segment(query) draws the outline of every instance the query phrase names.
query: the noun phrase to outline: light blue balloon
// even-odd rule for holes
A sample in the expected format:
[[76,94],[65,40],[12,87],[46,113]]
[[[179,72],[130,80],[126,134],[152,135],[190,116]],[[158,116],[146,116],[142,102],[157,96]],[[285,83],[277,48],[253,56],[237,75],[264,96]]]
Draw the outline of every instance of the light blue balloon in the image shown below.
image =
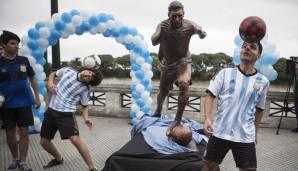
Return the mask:
[[143,107],[145,105],[144,101],[140,98],[139,97],[136,101],[137,104],[141,107]]
[[30,29],[29,29],[28,33],[28,37],[32,39],[39,39],[40,35],[39,37],[39,33],[37,29],[33,28],[32,28]]
[[32,56],[35,57],[35,58],[38,62],[42,57],[43,59],[43,51],[41,49],[37,49],[33,51],[32,52]]
[[137,91],[132,91],[132,97],[135,99],[139,99],[140,97]]
[[238,47],[242,47],[242,46],[244,42],[241,38],[239,34],[237,34],[237,35],[234,39],[235,46],[236,44]]
[[46,40],[48,40],[50,46],[51,45],[52,46],[56,44],[57,43],[57,39],[50,37]]
[[85,33],[85,31],[88,32],[91,28],[90,24],[86,21],[83,21],[80,27],[81,27],[81,28]]
[[123,26],[123,27],[120,28],[119,31],[121,35],[127,35],[128,33],[128,27]]
[[132,43],[128,43],[126,44],[125,45],[125,46],[127,50],[131,50],[136,46]]
[[43,66],[46,64],[46,61],[44,57],[42,57],[42,58],[37,61],[37,62]]
[[149,85],[150,84],[150,80],[149,80],[145,78],[143,78],[141,82],[145,87]]
[[75,30],[75,34],[78,35],[82,35],[84,32],[82,28],[81,27],[77,27]]
[[102,33],[104,37],[107,37],[111,36],[111,31],[112,30],[108,29]]
[[135,64],[132,64],[131,67],[133,71],[136,71],[140,69],[139,65]]
[[270,72],[269,76],[268,74],[268,79],[271,81],[273,81],[277,79],[278,75],[279,74],[275,71],[277,70],[272,70],[274,71]]
[[52,39],[57,40],[55,39],[60,39],[61,35],[60,32],[55,29],[51,29],[51,33],[49,37]]
[[40,90],[40,95],[41,93],[44,97],[47,93],[47,88],[45,86],[41,89]]
[[277,61],[278,60],[276,54],[268,52],[265,52],[262,56],[261,58],[262,64],[267,64],[274,65]]
[[63,22],[68,23],[70,23],[72,18],[72,15],[66,12],[64,12],[61,17]]

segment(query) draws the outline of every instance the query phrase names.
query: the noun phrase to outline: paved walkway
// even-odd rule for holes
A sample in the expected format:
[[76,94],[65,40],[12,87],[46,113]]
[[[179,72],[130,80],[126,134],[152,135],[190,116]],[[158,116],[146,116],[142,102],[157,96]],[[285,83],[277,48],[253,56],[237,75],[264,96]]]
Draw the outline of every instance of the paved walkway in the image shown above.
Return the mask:
[[[259,133],[259,143],[257,146],[257,154],[259,171],[298,171],[298,134],[291,133],[289,129],[280,129],[280,135],[275,134],[276,129],[262,128]],[[129,132],[131,128],[127,119],[92,117],[95,124],[94,130],[89,131],[88,128],[83,124],[82,117],[77,117],[83,141],[87,144],[97,168],[103,168],[105,161],[110,155],[124,145],[130,138]],[[58,133],[53,142],[55,143],[65,159],[65,164],[46,170],[47,171],[82,171],[87,170],[87,168],[79,154],[75,148],[68,140],[64,141],[60,141],[60,136]],[[40,147],[39,142],[40,137],[37,133],[30,136],[30,144],[28,160],[29,164],[33,169],[35,171],[42,171],[42,165],[48,162],[52,158]],[[5,171],[11,158],[8,148],[6,144],[5,134],[2,129],[0,132],[0,171]],[[232,171],[236,170],[234,162],[231,153],[229,153],[221,167],[223,171]]]

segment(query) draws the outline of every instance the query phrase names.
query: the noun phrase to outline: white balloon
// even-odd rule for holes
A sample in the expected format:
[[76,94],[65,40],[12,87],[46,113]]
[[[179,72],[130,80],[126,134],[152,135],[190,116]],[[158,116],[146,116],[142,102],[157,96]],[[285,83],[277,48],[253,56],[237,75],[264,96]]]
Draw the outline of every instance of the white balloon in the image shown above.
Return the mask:
[[131,109],[133,112],[137,112],[141,110],[140,109],[138,105],[134,103],[133,105],[132,103]]
[[133,76],[131,81],[133,85],[137,85],[140,84],[140,80],[135,77],[134,78]]
[[89,11],[83,10],[81,11],[80,12],[81,16],[84,22],[85,21],[86,21],[90,18],[91,14]]
[[34,116],[34,126],[37,127],[40,123],[40,119],[36,116]]
[[148,99],[150,95],[150,93],[146,91],[144,91],[141,93],[141,97],[145,102],[146,100],[147,99]]
[[23,37],[22,35],[21,42],[23,45],[27,45],[29,38],[27,35],[24,35]]
[[19,49],[19,54],[22,55],[26,56],[31,54],[32,52],[32,50],[27,46],[22,46],[20,50]]
[[111,20],[110,20],[105,23],[106,27],[106,28],[111,29],[115,28],[115,22]]
[[146,73],[150,71],[152,67],[150,64],[146,63],[144,63],[143,65],[142,63],[141,69]]
[[151,70],[146,73],[145,74],[145,78],[150,79],[153,77],[153,72]]
[[105,31],[106,30],[106,26],[103,24],[101,23],[96,26],[98,32],[101,33]]
[[93,35],[97,34],[97,29],[98,28],[94,27],[92,28],[91,28],[89,32],[90,32],[91,35]]
[[69,24],[66,24],[65,30],[69,35],[70,33],[70,35],[75,33],[75,28],[71,23],[67,23]]
[[31,66],[35,66],[36,64],[36,59],[32,56],[30,55],[25,56],[27,57]]
[[45,26],[50,29],[54,28],[54,25],[52,20],[47,20],[45,21],[44,22]]
[[40,64],[35,64],[37,65],[33,66],[33,68],[36,73],[40,73],[43,72],[44,69],[43,68]]
[[52,20],[55,21],[59,20],[61,18],[61,14],[59,13],[54,13],[52,16]]
[[38,42],[40,47],[44,49],[46,49],[49,45],[49,43],[47,39],[39,39]]
[[151,105],[153,101],[151,97],[148,97],[145,101],[145,102],[148,106],[152,106]]
[[42,123],[40,122],[39,124],[34,126],[36,131],[39,132],[41,131]]
[[275,51],[276,47],[276,46],[273,42],[267,41],[268,42],[264,43],[263,47],[264,51],[273,53]]
[[82,24],[82,20],[83,20],[81,16],[76,15],[72,17],[72,21],[71,22],[73,26],[77,27],[81,25]]
[[138,63],[141,67],[142,65],[145,61],[143,57],[139,56],[138,55],[136,59],[137,65]]
[[44,100],[42,103],[41,101],[41,106],[39,107],[43,109],[44,108],[46,108],[46,104]]
[[39,94],[39,97],[40,101],[44,101],[44,99],[43,95]]
[[45,27],[43,27],[39,29],[39,32],[40,38],[44,38],[45,39],[49,37],[51,33],[49,28]]
[[136,90],[140,93],[142,93],[144,90],[145,89],[143,85],[141,84],[137,84],[136,86]]
[[38,73],[36,77],[37,77],[38,80],[45,80],[46,79],[46,75],[43,71],[42,73]]
[[69,38],[70,34],[66,31],[62,31],[61,36],[64,40],[65,39]]
[[140,111],[136,113],[136,116],[139,120],[144,114],[144,112],[142,111]]
[[134,71],[131,70],[130,72],[130,76],[131,78],[135,78],[135,74]]

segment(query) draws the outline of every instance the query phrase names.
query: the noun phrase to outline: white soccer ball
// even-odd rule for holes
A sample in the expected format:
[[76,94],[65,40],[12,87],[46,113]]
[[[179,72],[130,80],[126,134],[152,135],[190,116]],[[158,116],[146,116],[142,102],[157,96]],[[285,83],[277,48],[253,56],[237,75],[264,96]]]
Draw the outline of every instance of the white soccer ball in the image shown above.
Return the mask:
[[93,56],[88,56],[83,58],[82,61],[81,66],[82,64],[82,67],[93,69],[98,69],[100,66],[101,62],[100,58],[96,55],[91,55]]

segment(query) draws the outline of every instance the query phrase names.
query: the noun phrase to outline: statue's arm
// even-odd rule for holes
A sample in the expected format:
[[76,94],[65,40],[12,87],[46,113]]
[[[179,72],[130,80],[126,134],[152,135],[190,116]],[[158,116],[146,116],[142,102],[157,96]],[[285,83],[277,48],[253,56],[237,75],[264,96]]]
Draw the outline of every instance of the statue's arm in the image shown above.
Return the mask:
[[199,35],[200,39],[202,39],[206,37],[207,35],[208,34],[204,31],[203,31],[202,27],[195,23],[196,22],[191,22],[194,27],[194,33]]
[[156,30],[152,36],[151,37],[152,45],[154,46],[160,43],[160,37],[161,29],[161,25],[159,24],[156,29]]

